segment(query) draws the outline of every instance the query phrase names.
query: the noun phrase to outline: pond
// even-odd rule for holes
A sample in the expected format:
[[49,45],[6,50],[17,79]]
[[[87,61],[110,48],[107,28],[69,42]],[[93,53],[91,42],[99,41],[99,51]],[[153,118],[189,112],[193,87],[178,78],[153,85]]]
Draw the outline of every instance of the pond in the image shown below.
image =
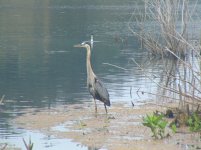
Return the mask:
[[[123,1],[119,0],[101,1],[87,0],[83,1],[79,0],[50,0],[36,1],[38,0],[28,1],[24,0],[12,1],[2,0],[0,3],[0,67],[0,96],[4,96],[4,105],[0,105],[0,143],[6,143],[15,144],[22,148],[23,144],[16,143],[18,140],[22,141],[22,137],[28,138],[28,135],[36,139],[40,138],[42,143],[48,142],[57,143],[54,137],[46,137],[39,133],[17,128],[12,121],[16,116],[26,113],[27,108],[35,108],[39,110],[45,108],[51,108],[61,105],[68,105],[78,103],[89,102],[93,99],[89,94],[86,85],[86,50],[74,48],[73,45],[89,40],[93,33],[94,40],[99,42],[95,43],[92,52],[92,63],[94,71],[101,79],[105,84],[110,94],[111,103],[124,102],[128,105],[131,105],[131,100],[137,103],[141,103],[145,99],[151,100],[151,97],[144,96],[140,97],[135,93],[139,88],[148,91],[152,91],[156,89],[156,85],[144,76],[140,70],[130,59],[133,58],[141,64],[146,62],[147,57],[147,53],[141,49],[139,42],[128,29],[128,21],[136,7],[141,7],[141,5],[136,5],[136,1],[128,0]],[[159,66],[150,64],[145,67],[150,73],[160,71]],[[39,143],[39,149],[48,149],[62,146],[58,144],[46,145]],[[68,143],[74,144],[77,149],[88,149],[85,147],[77,147],[75,143],[71,143],[69,139]],[[107,64],[112,64],[123,68],[123,69],[109,65]]]

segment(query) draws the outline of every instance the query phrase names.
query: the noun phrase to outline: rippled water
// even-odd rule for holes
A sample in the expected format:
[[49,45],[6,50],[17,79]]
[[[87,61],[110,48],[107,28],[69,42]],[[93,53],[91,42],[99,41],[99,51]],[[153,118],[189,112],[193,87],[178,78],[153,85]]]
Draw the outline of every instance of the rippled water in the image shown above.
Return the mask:
[[21,130],[19,135],[17,136],[12,136],[7,139],[1,139],[1,143],[12,143],[8,146],[13,147],[15,147],[25,149],[24,143],[22,137],[23,137],[28,144],[30,139],[32,141],[34,145],[33,144],[33,149],[44,149],[53,150],[64,149],[66,148],[74,150],[78,150],[82,149],[83,150],[87,150],[88,148],[84,146],[79,144],[79,143],[72,142],[71,140],[66,139],[62,139],[56,138],[53,136],[49,135],[45,135],[39,132],[35,132],[27,130]]
[[[150,99],[150,97],[138,97],[136,91],[140,88],[149,91],[156,88],[150,80],[145,77],[137,67],[130,59],[134,57],[138,63],[145,63],[147,58],[146,53],[140,49],[138,42],[129,31],[127,24],[130,17],[135,7],[141,7],[132,0],[120,1],[121,0],[109,1],[98,1],[90,0],[86,1],[76,0],[60,0],[56,1],[50,0],[37,1],[37,0],[30,1],[22,0],[14,1],[2,0],[0,3],[0,77],[0,96],[5,95],[4,105],[0,106],[0,143],[8,142],[22,147],[23,143],[18,144],[18,140],[29,135],[35,139],[43,139],[38,142],[39,147],[35,149],[51,149],[64,147],[70,143],[73,145],[73,149],[77,147],[75,143],[67,142],[63,145],[63,140],[59,140],[37,133],[22,130],[15,127],[12,123],[12,119],[19,115],[26,113],[26,108],[50,108],[58,105],[76,103],[81,103],[85,101],[91,101],[91,97],[88,93],[86,86],[86,73],[85,60],[86,50],[73,48],[73,45],[89,39],[91,34],[95,35],[93,40],[102,41],[95,44],[92,53],[92,62],[94,71],[104,82],[110,94],[111,102],[116,102],[123,101],[129,104],[131,100],[136,101]],[[146,68],[150,73],[158,71],[159,64],[147,64]],[[126,69],[120,69],[103,63],[110,63]],[[78,149],[86,149],[86,147],[78,147]]]
[[[127,28],[127,22],[133,9],[134,5],[132,1],[127,1],[125,4],[120,1],[110,2],[103,2],[87,1],[90,3],[84,3],[78,0],[74,1],[63,1],[65,0],[55,1],[48,0],[40,1],[27,1],[23,0],[15,1],[8,1],[4,0],[0,2],[0,69],[0,96],[5,95],[4,105],[0,106],[0,143],[8,143],[17,147],[24,148],[22,137],[28,140],[29,135],[36,144],[33,148],[40,149],[56,149],[72,145],[74,149],[87,149],[84,147],[76,147],[77,143],[68,142],[50,137],[41,134],[19,129],[13,124],[12,119],[19,115],[26,113],[26,108],[36,108],[40,109],[44,107],[49,108],[59,105],[65,104],[78,103],[86,101],[91,101],[91,97],[88,93],[86,86],[86,76],[85,59],[86,51],[73,48],[73,45],[89,39],[91,34],[94,34],[94,40],[102,41],[94,45],[92,57],[93,68],[96,73],[105,83],[109,91],[112,103],[120,101],[130,102],[130,87],[140,83],[139,79],[141,75],[135,72],[134,65],[128,65],[128,58],[135,56],[135,51],[140,59],[142,53],[138,53],[134,50],[135,46],[135,39],[130,39],[130,34]],[[104,62],[113,64],[133,70],[132,72],[118,69],[104,64]],[[139,77],[137,80],[136,75]]]

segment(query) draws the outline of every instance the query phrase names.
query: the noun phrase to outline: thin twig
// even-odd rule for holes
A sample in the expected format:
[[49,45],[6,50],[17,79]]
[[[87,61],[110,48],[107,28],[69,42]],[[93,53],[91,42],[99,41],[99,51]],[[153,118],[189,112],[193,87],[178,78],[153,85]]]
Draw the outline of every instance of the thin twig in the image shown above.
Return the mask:
[[132,100],[132,85],[130,88],[130,97]]
[[120,69],[127,71],[130,70],[125,68],[112,64],[108,63],[103,63],[101,64],[112,66],[117,68]]
[[[178,100],[180,99],[170,97],[168,96],[163,95],[159,94],[157,94],[149,92],[138,90],[137,89],[137,93],[138,93],[152,95],[161,97],[174,100]],[[140,94],[138,94],[138,95],[139,95]]]
[[[145,76],[153,82],[159,87],[162,89],[175,93],[179,95],[182,94],[182,96],[186,97],[187,98],[192,98],[192,96],[188,93],[179,93],[181,92],[176,89],[171,88],[167,87],[164,86],[158,83],[152,79],[147,75],[146,74],[143,68],[136,62],[134,58],[130,59],[133,60],[133,61],[138,67],[139,68],[143,71]],[[200,102],[201,102],[201,98],[197,96],[194,96],[194,99]]]
[[1,105],[5,104],[3,102],[5,96],[4,94],[1,98],[0,102],[0,106]]

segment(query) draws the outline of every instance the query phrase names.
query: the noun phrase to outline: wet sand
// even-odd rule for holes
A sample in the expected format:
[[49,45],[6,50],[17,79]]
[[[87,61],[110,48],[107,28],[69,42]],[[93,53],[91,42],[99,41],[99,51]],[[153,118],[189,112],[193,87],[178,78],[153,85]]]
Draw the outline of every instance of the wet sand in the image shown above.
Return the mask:
[[166,108],[154,105],[147,104],[140,106],[136,106],[133,108],[130,106],[125,106],[122,104],[113,104],[108,110],[108,115],[106,115],[103,105],[100,102],[98,105],[98,112],[96,116],[94,112],[94,108],[92,103],[85,103],[83,104],[76,104],[48,109],[44,109],[39,111],[35,109],[28,110],[29,113],[23,115],[15,119],[14,121],[19,127],[31,130],[35,130],[39,131],[48,135],[53,135],[59,138],[67,138],[86,146],[99,149],[101,148],[111,150],[155,150],[173,150],[186,149],[186,147],[192,148],[201,147],[201,140],[199,134],[197,133],[182,132],[188,129],[183,129],[183,131],[179,133],[173,134],[170,129],[166,131],[172,136],[167,138],[156,140],[151,137],[152,135],[150,129],[142,125],[142,117],[147,114],[149,114],[157,110],[162,112],[166,112]]

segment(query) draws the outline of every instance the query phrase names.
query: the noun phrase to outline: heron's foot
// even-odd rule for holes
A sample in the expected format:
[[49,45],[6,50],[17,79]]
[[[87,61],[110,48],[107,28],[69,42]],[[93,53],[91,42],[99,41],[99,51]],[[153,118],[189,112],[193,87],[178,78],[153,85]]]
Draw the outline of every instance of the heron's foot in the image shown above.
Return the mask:
[[104,104],[106,115],[108,114],[106,105]]
[[95,117],[97,117],[97,107],[95,105]]
[[95,111],[94,117],[95,116],[96,119],[98,117],[98,115]]
[[95,113],[97,113],[97,106],[95,106]]
[[95,112],[97,115],[97,106],[95,98],[94,100]]

